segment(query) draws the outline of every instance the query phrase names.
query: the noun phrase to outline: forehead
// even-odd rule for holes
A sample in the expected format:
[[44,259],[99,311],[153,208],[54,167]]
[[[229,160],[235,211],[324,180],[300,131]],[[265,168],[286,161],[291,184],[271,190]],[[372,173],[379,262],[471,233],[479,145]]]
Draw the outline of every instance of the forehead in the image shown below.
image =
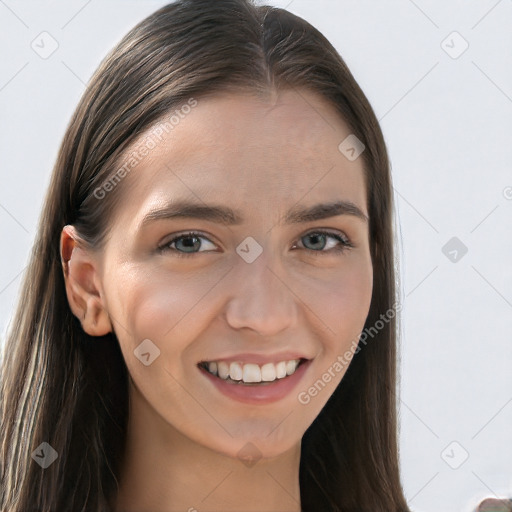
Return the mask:
[[225,203],[254,215],[272,214],[274,219],[299,201],[308,204],[320,201],[350,200],[367,214],[364,173],[362,157],[350,162],[337,147],[352,132],[332,106],[320,97],[308,91],[289,90],[263,99],[245,94],[233,94],[196,100],[195,106],[188,108],[175,107],[174,111],[140,137],[131,149],[143,146],[151,138],[151,147],[126,179],[131,183],[122,199],[124,215],[134,219],[156,204],[184,198],[207,202]]

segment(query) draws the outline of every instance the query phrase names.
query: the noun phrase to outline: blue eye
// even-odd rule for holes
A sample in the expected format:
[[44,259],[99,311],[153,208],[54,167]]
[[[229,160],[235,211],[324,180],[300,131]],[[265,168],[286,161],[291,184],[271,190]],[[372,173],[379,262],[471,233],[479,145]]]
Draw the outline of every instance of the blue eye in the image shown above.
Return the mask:
[[[309,239],[313,241],[313,245],[320,245],[321,247],[305,248],[310,252],[316,255],[327,254],[332,254],[333,251],[342,252],[354,247],[349,239],[339,234],[321,230],[317,230],[309,233],[301,237],[301,240],[305,239]],[[169,242],[157,248],[160,253],[171,251],[178,257],[188,257],[203,251],[199,251],[202,246],[201,240],[205,240],[214,247],[216,246],[206,237],[197,232],[188,232],[179,235],[173,238]],[[324,250],[327,244],[326,237],[338,243],[326,250]]]
[[[305,235],[300,239],[308,239],[313,240],[313,245],[318,245],[320,240],[321,249],[317,247],[309,250],[314,252],[327,253],[331,253],[332,251],[336,251],[343,252],[353,247],[354,247],[348,238],[344,237],[337,233],[333,233],[321,230],[319,231],[314,231]],[[327,245],[325,241],[326,238],[330,238],[338,243],[332,247],[327,250],[323,250]]]
[[[199,249],[201,245],[200,239],[206,240],[215,247],[215,245],[206,238],[200,235],[200,233],[194,232],[188,232],[173,238],[164,245],[158,248],[160,252],[170,251],[175,252],[177,257],[186,257],[195,254],[195,249]],[[173,244],[177,244],[175,248],[172,247]]]

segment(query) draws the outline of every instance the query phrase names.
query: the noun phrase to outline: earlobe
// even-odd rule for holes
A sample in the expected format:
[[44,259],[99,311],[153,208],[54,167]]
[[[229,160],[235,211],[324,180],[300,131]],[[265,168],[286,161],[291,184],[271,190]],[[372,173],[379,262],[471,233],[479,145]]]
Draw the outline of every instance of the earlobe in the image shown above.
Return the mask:
[[100,302],[97,298],[91,298],[88,302],[85,312],[81,321],[84,331],[93,336],[102,336],[107,334],[112,331],[112,326],[108,314]]
[[60,251],[67,297],[72,312],[80,321],[85,332],[92,336],[102,336],[112,332],[112,326],[108,313],[105,308],[100,290],[100,283],[96,262],[90,253],[80,241],[80,238],[73,225],[66,225],[61,232]]

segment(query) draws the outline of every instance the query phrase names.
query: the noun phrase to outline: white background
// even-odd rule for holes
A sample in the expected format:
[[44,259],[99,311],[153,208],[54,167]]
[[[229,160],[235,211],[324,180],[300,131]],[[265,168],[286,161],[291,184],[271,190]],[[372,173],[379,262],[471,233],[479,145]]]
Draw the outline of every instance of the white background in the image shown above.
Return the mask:
[[[400,432],[401,463],[405,493],[412,509],[417,512],[471,511],[483,496],[512,496],[512,64],[512,0],[456,1],[394,0],[385,2],[346,0],[285,0],[269,2],[303,17],[318,28],[340,52],[371,103],[381,123],[390,154],[395,193],[402,302]],[[167,2],[159,1],[26,1],[0,0],[0,231],[1,241],[0,288],[0,332],[3,339],[11,316],[51,172],[65,128],[91,74],[108,51],[134,24]],[[42,59],[30,46],[43,30],[49,32],[60,46],[48,59]],[[441,249],[454,236],[469,249],[453,263]],[[460,56],[466,40],[469,46]]]

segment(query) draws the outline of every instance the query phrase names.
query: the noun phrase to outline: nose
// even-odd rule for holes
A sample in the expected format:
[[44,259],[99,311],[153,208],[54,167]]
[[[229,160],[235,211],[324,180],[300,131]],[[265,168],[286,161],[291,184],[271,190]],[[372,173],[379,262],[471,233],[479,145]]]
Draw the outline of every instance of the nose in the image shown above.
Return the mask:
[[298,309],[300,302],[293,291],[293,283],[289,282],[285,269],[277,263],[277,258],[270,257],[270,251],[264,249],[258,258],[249,264],[241,258],[237,262],[234,271],[230,277],[233,283],[230,289],[234,290],[226,307],[226,320],[233,329],[247,328],[257,332],[263,336],[274,336],[296,324],[298,316]]

